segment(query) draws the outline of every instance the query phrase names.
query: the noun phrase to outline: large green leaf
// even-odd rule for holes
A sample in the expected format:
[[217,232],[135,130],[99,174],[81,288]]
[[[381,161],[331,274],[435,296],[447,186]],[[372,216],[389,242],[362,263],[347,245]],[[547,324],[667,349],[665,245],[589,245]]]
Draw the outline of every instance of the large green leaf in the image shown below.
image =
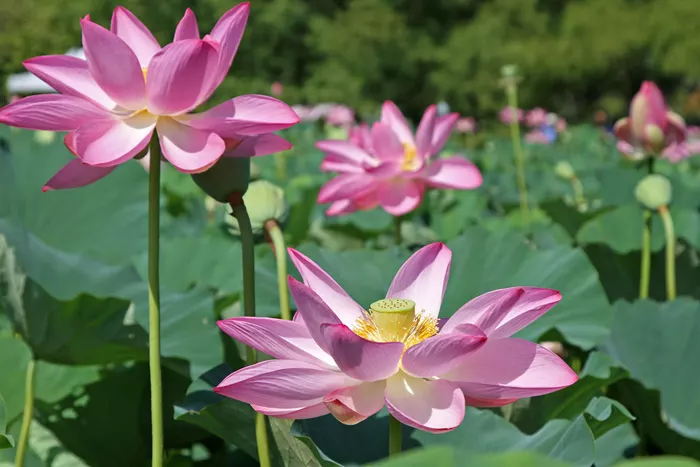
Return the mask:
[[696,467],[700,466],[700,462],[693,459],[670,456],[661,456],[661,457],[631,460],[615,464],[615,467]]
[[6,408],[4,399],[0,393],[0,450],[10,448],[14,446],[14,440],[12,436],[7,433],[7,423]]
[[616,462],[629,456],[632,451],[636,449],[639,439],[632,424],[628,423],[614,428],[606,433],[602,436],[596,439],[595,467],[610,467]]
[[670,427],[689,438],[700,439],[700,401],[696,396],[700,389],[700,375],[696,370],[695,362],[700,359],[700,342],[697,338],[700,327],[700,303],[684,297],[670,303],[658,303],[650,301],[639,301],[632,303],[621,301],[615,303],[611,338],[611,346],[613,354],[629,371],[632,377],[638,380],[648,388],[657,389],[661,392],[661,404],[666,413]]
[[[25,456],[25,461],[24,465],[27,467],[90,467],[82,459],[66,449],[53,433],[44,426],[36,421],[33,421],[30,428],[30,434],[28,442],[28,449]],[[14,461],[15,459],[16,449],[12,448],[4,451],[0,451],[0,467],[11,467],[15,465]],[[15,423],[13,427],[13,433],[17,435],[20,428],[20,423]]]
[[631,421],[635,418],[624,405],[617,401],[606,397],[596,397],[590,401],[585,411],[584,416],[594,436],[597,438],[602,436],[611,430]]

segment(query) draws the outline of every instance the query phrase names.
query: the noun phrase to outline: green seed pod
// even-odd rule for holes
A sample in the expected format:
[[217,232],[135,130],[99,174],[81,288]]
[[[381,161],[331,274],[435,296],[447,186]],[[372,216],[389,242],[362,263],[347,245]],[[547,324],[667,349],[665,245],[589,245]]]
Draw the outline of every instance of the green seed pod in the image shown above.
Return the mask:
[[565,161],[561,161],[556,164],[555,168],[555,172],[557,176],[566,180],[570,180],[575,178],[575,172],[573,168],[569,162]]
[[[284,195],[284,191],[279,187],[265,180],[257,180],[250,183],[249,187],[243,198],[245,204],[249,214],[254,235],[261,234],[264,230],[265,223],[270,220],[275,220],[278,224],[282,225],[288,216],[289,208]],[[227,216],[226,222],[230,232],[236,236],[240,235],[239,227],[236,219],[232,216]]]
[[208,195],[220,202],[226,203],[229,196],[233,193],[245,193],[248,188],[250,177],[250,158],[221,157],[214,165],[204,172],[192,174],[192,178],[199,187]]
[[671,203],[672,199],[672,187],[670,181],[664,176],[657,174],[651,174],[643,178],[637,185],[635,189],[635,197],[643,206],[651,210],[658,210],[661,206],[665,206]]
[[34,132],[34,140],[38,143],[44,145],[48,145],[52,143],[55,139],[56,133],[52,131],[39,130]]

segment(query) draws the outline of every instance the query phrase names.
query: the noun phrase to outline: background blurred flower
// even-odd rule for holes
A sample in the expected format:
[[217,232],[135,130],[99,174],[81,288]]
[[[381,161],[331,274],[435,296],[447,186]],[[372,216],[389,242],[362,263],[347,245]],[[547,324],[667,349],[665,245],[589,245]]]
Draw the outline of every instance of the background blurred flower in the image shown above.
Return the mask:
[[534,127],[543,125],[547,123],[548,112],[544,108],[538,107],[527,112],[525,119],[525,124],[530,127]]
[[522,109],[513,109],[509,106],[503,108],[499,113],[499,118],[502,123],[508,124],[515,119],[515,121],[519,122],[523,120],[524,113]]
[[325,117],[328,124],[335,126],[339,126],[346,127],[355,124],[355,118],[354,111],[350,108],[346,106],[340,104],[336,104],[331,107],[328,111]]
[[471,117],[460,117],[456,123],[455,128],[458,133],[475,133],[477,126],[475,118]]
[[284,87],[281,82],[276,81],[278,82],[274,82],[271,86],[271,94],[276,97],[280,97],[283,93],[284,91]]

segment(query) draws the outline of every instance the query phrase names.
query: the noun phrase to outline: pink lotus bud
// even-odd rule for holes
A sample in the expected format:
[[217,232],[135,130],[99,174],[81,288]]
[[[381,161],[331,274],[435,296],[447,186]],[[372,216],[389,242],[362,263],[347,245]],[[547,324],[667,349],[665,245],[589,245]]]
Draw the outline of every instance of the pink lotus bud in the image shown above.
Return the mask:
[[667,110],[666,103],[662,94],[658,87],[653,82],[645,81],[642,85],[640,91],[636,94],[631,103],[629,112],[632,128],[633,136],[639,140],[644,140],[644,131],[645,126],[650,124],[655,125],[663,131],[667,123]]
[[475,133],[477,125],[475,119],[472,117],[460,117],[456,123],[455,128],[458,133]]
[[499,118],[502,123],[509,124],[513,121],[519,122],[523,120],[523,115],[524,113],[522,109],[512,109],[509,105],[501,110],[499,114]]
[[546,110],[540,107],[537,107],[527,112],[525,119],[525,123],[527,126],[534,127],[543,125],[547,123],[547,118],[548,114]]
[[281,82],[274,82],[271,86],[271,91],[272,95],[278,97],[282,95],[284,91],[284,88]]

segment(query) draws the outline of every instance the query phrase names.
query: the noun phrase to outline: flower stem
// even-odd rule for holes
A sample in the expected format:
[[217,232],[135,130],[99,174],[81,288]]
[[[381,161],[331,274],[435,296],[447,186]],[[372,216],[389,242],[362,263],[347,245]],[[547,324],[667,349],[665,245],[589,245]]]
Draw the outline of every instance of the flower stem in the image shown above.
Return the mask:
[[[517,174],[517,184],[519,192],[521,213],[524,225],[529,225],[529,215],[528,198],[525,174],[525,170],[524,153],[521,142],[519,123],[515,115],[511,115],[510,123],[511,135]],[[508,104],[513,114],[517,111],[517,85],[513,83],[506,86]]]
[[401,453],[402,449],[402,426],[401,422],[391,415],[389,417],[389,456],[392,457]]
[[34,397],[34,379],[36,371],[36,363],[33,358],[29,360],[26,371],[25,396],[25,401],[21,429],[16,452],[15,463],[15,467],[23,467],[29,440],[30,429],[33,417]]
[[[244,316],[255,317],[255,268],[254,237],[251,222],[244,202],[242,193],[232,193],[228,200],[232,210],[232,214],[236,219],[240,228],[243,269],[243,298]],[[262,467],[267,467],[271,466],[267,429],[264,415],[257,413],[256,418],[256,434],[259,462]],[[250,346],[246,348],[247,364],[252,366],[256,361],[256,350]]]
[[394,219],[394,236],[395,244],[399,247],[402,243],[402,236],[401,232],[402,222],[402,217],[400,216],[395,216]]
[[640,282],[640,290],[639,295],[641,299],[647,299],[649,295],[650,269],[651,263],[651,221],[652,213],[648,210],[644,210],[644,223],[642,233],[642,242]]
[[286,160],[287,154],[284,152],[274,153],[274,159],[277,176],[280,183],[284,183],[287,179]]
[[273,219],[265,221],[265,228],[272,244],[277,266],[277,276],[280,301],[280,315],[283,320],[291,320],[291,315],[289,303],[289,298],[287,286],[287,273],[286,248],[284,236],[278,223]]
[[675,300],[676,296],[675,259],[676,239],[672,217],[667,206],[661,206],[659,209],[659,213],[663,223],[666,239],[666,277],[667,299],[670,301]]
[[161,467],[163,463],[163,440],[162,389],[160,354],[160,299],[159,276],[159,229],[160,207],[160,171],[161,151],[158,135],[154,132],[150,145],[149,184],[148,260],[149,325],[149,354],[151,406],[152,440],[152,467]]

